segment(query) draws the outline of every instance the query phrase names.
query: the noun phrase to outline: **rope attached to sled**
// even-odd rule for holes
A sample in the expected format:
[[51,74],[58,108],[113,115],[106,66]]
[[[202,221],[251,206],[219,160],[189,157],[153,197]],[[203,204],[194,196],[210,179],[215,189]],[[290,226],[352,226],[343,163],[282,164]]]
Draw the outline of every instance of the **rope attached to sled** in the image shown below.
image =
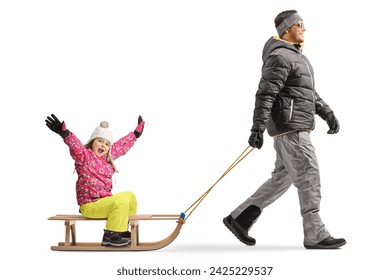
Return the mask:
[[[199,205],[203,200],[215,186],[218,182],[219,182],[236,166],[251,152],[252,152],[254,148],[250,146],[248,146],[240,155],[229,167],[217,181],[203,194],[183,213],[182,212],[181,217],[184,221],[188,219],[193,212]],[[188,211],[190,212],[186,215],[184,214],[188,212]]]

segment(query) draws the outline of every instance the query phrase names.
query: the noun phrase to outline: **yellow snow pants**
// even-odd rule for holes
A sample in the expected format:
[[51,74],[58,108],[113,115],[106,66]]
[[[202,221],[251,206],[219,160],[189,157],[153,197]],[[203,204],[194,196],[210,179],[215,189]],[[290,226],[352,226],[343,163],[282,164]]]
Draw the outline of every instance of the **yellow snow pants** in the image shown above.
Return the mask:
[[105,197],[93,202],[87,203],[80,206],[80,211],[82,215],[88,218],[106,218],[106,229],[112,231],[119,232],[123,232],[128,230],[128,215],[137,213],[137,201],[135,195],[131,192],[121,192],[108,197]]

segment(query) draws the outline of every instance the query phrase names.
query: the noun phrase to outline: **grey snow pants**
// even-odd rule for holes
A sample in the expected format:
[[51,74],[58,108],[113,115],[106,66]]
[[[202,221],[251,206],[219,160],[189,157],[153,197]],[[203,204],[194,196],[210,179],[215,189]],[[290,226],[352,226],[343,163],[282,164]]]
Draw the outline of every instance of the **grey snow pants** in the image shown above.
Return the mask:
[[[304,245],[313,245],[330,236],[323,223],[319,215],[321,195],[320,190],[320,177],[318,164],[314,148],[310,139],[310,132],[306,131],[298,131],[275,137],[274,138],[274,146],[277,155],[274,170],[271,178],[258,188],[258,190],[230,214],[235,220],[244,210],[254,206],[260,208],[260,214],[263,209],[275,201],[285,193],[292,184],[297,186],[302,219],[303,217],[304,241]],[[258,217],[251,221],[250,228]]]

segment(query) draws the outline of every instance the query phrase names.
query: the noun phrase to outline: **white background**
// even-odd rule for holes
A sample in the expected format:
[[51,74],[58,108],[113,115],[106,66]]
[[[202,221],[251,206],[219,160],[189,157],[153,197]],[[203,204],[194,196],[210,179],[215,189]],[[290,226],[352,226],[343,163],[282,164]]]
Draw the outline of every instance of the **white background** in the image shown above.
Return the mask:
[[[264,279],[327,279],[334,277],[341,279],[363,278],[382,279],[388,274],[385,259],[389,249],[388,202],[388,142],[387,138],[389,106],[388,85],[389,62],[387,33],[388,13],[383,1],[328,1],[322,4],[311,1],[42,1],[0,1],[0,32],[1,148],[3,156],[1,166],[1,255],[3,260],[0,275],[12,279],[53,277],[57,279],[121,279],[115,274],[118,268],[197,268],[208,272],[199,277],[160,277],[164,279],[231,279],[238,277],[207,275],[211,266],[274,266],[273,272]],[[63,223],[46,220],[49,216],[61,213],[77,214],[74,186],[76,177],[68,150],[60,138],[45,127],[44,119],[53,112],[82,140],[86,141],[101,120],[109,121],[116,140],[135,128],[138,115],[142,114],[146,122],[144,134],[126,156],[117,160],[119,170],[113,192],[131,190],[137,195],[140,213],[179,214],[212,185],[247,145],[256,89],[261,75],[261,54],[264,43],[276,32],[273,21],[278,12],[295,8],[303,18],[307,29],[304,52],[314,66],[317,91],[334,111],[342,126],[338,135],[326,135],[327,125],[319,118],[311,139],[316,148],[322,176],[322,219],[333,236],[346,238],[348,244],[338,250],[305,250],[297,193],[294,187],[265,211],[250,233],[258,242],[253,248],[242,244],[222,225],[222,219],[251,194],[270,176],[275,158],[271,137],[266,136],[263,148],[253,152],[216,186],[183,227],[179,236],[172,244],[162,250],[147,252],[56,252],[49,248],[63,238]],[[162,239],[176,225],[162,222],[151,222],[141,227],[141,239]],[[100,242],[105,224],[84,222],[78,226],[79,240]],[[154,279],[158,277],[130,276],[134,279]],[[257,279],[242,275],[239,279]]]

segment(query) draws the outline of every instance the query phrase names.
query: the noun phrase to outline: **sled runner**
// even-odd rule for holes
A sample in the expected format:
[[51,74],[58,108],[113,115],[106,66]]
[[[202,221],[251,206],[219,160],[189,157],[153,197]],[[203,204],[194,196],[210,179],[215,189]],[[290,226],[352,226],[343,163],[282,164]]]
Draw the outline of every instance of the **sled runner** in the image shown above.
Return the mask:
[[[76,235],[76,222],[81,221],[89,221],[106,220],[104,219],[95,219],[83,217],[82,215],[58,215],[47,218],[49,220],[64,221],[65,225],[65,242],[59,242],[57,246],[51,246],[51,250],[64,251],[138,251],[157,250],[165,247],[174,241],[179,234],[182,227],[185,222],[207,195],[223,177],[224,177],[255,148],[248,146],[233,163],[215,183],[202,195],[184,212],[179,215],[171,214],[160,214],[129,215],[129,222],[131,233],[131,245],[122,247],[113,247],[103,246],[98,242],[77,242]],[[146,220],[169,220],[176,221],[177,225],[171,234],[164,239],[154,242],[139,242],[139,223]]]

